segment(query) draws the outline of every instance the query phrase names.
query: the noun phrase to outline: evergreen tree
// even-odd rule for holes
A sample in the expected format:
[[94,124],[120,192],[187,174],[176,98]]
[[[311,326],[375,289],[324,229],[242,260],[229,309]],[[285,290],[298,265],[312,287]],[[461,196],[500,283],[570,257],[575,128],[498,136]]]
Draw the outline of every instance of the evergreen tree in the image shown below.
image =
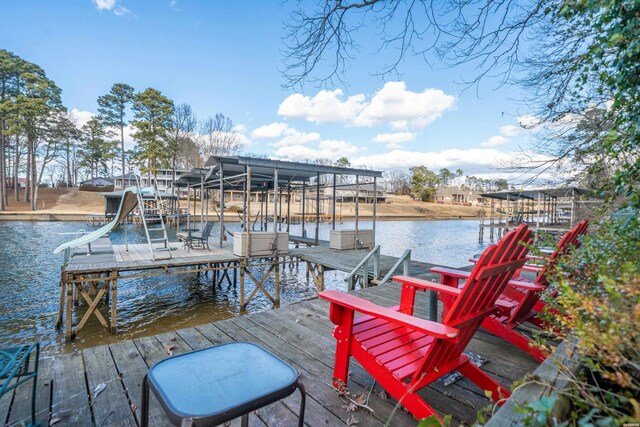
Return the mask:
[[98,97],[98,104],[99,120],[106,126],[118,128],[120,134],[121,164],[122,174],[125,175],[125,158],[124,135],[124,129],[127,125],[126,116],[126,109],[132,103],[134,95],[134,88],[124,83],[116,83],[111,88],[108,94]]
[[171,152],[169,148],[171,121],[174,108],[173,101],[163,95],[157,89],[147,88],[146,90],[135,95],[133,103],[134,119],[132,123],[135,130],[133,136],[139,147],[139,160],[147,162],[142,171],[151,174],[157,174],[157,168],[171,160]]
[[89,169],[91,178],[97,177],[104,173],[107,169],[107,162],[112,155],[114,143],[108,140],[109,134],[107,130],[100,120],[93,118],[81,127],[81,139],[83,143],[79,151],[79,153],[82,159],[79,165]]

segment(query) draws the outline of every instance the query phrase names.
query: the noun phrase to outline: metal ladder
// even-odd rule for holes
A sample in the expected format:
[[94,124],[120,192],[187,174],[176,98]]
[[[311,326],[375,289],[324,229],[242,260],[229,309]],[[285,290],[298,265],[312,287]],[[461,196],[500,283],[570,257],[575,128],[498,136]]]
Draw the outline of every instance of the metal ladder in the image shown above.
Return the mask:
[[[153,185],[149,185],[152,189],[153,199],[155,203],[155,207],[147,207],[141,190],[139,179],[136,175],[138,191],[137,193],[138,203],[140,209],[140,213],[150,251],[154,260],[163,259],[171,259],[172,255],[164,220],[163,202],[158,190],[156,177],[152,175]],[[148,221],[152,219],[159,220],[160,225],[155,227],[149,227]],[[161,234],[161,237],[151,237]],[[160,258],[160,254],[165,255]]]

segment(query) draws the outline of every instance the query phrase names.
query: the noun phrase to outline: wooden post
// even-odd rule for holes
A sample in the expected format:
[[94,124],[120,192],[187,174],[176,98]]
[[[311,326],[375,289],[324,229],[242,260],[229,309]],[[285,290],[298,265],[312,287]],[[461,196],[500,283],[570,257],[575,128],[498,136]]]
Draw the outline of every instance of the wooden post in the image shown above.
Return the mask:
[[[245,216],[248,218],[248,225],[246,228],[247,237],[246,248],[246,256],[248,260],[251,252],[251,217],[250,219],[251,213],[251,167],[247,166],[247,176],[246,176],[248,200],[247,204],[247,208]],[[241,286],[243,292],[243,273],[241,267]]]
[[305,224],[306,217],[305,213],[306,203],[305,195],[306,185],[306,181],[303,181],[302,186],[302,195],[301,199],[302,211],[302,238],[306,237]]
[[291,197],[291,186],[289,183],[287,191],[287,233],[289,233],[290,229],[290,217]]
[[319,238],[319,226],[320,204],[320,173],[317,173],[316,178],[316,216],[315,239],[315,243],[318,244]]
[[376,241],[376,228],[377,194],[377,177],[373,177],[373,189],[374,197],[373,195],[372,217],[372,244],[371,242],[372,247],[375,247]]
[[66,285],[67,278],[67,274],[64,270],[61,275],[60,286],[60,293],[59,306],[58,317],[56,322],[55,327],[58,331],[61,327],[64,314],[65,300],[65,296],[67,284]]
[[117,328],[117,322],[116,318],[117,312],[117,271],[112,271],[111,276],[109,282],[111,286],[111,317],[110,322],[111,328],[110,332],[115,335]]
[[75,284],[67,283],[66,290],[66,308],[65,331],[66,341],[69,342],[71,341],[73,336],[72,323],[72,310],[73,300],[72,302],[74,292],[73,289],[75,286]]
[[332,230],[335,230],[336,214],[336,175],[334,172],[333,177],[333,185],[332,206]]
[[358,245],[359,235],[358,237],[359,231],[358,233],[359,227],[359,175],[356,175],[355,180],[356,180],[355,207],[355,242],[355,249],[359,249],[359,243]]
[[274,307],[277,308],[280,306],[280,275],[279,256],[276,255],[274,258],[275,268],[275,302]]
[[225,236],[224,231],[224,190],[223,169],[223,165],[221,162],[219,165],[220,180],[219,184],[220,198],[220,209],[219,213],[220,217],[220,228],[219,245],[221,249],[223,246]]
[[240,312],[245,310],[244,293],[245,275],[245,271],[244,262],[241,262],[240,265]]
[[250,226],[250,220],[251,219],[247,220],[247,200],[250,199],[250,192],[248,188],[247,187],[247,178],[246,176],[247,172],[247,168],[245,165],[245,179],[243,182],[243,222],[242,226],[245,231],[247,230],[248,226]]
[[277,249],[277,238],[278,212],[279,192],[278,173],[278,169],[274,168],[274,190],[273,211],[274,209],[273,216],[273,244]]

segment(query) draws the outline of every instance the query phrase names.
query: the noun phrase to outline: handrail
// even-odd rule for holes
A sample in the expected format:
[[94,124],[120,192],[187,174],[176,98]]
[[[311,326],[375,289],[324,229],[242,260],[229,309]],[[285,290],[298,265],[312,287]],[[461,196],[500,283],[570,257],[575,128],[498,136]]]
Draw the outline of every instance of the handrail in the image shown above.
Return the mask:
[[369,281],[368,266],[369,259],[373,257],[374,280],[378,279],[380,275],[380,245],[376,245],[356,266],[347,276],[344,280],[348,283],[348,290],[355,290],[355,277],[359,272],[362,268],[361,278],[362,276],[362,284],[363,288],[368,286]]
[[410,276],[410,271],[411,249],[407,249],[403,254],[396,262],[390,270],[378,284],[378,285],[382,285],[388,281],[389,281],[401,264],[403,267],[403,275]]

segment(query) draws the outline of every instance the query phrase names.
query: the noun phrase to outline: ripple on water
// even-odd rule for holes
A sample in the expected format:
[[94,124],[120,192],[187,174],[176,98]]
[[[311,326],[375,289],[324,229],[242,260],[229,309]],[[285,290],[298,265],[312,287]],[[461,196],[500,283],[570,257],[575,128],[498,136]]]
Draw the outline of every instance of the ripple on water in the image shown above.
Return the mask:
[[[114,336],[105,331],[94,318],[87,324],[78,338],[71,344],[65,344],[63,335],[53,330],[58,311],[59,279],[62,255],[52,255],[53,248],[75,236],[62,234],[92,228],[81,222],[11,222],[0,222],[0,342],[3,346],[39,340],[45,353],[53,354],[107,343],[122,339],[129,339],[237,316],[239,301],[237,290],[226,285],[214,292],[211,285],[211,276],[181,275],[126,279],[119,281],[118,292],[118,335]],[[377,223],[377,243],[381,245],[383,254],[400,256],[407,248],[412,249],[412,259],[453,266],[465,265],[470,256],[481,251],[483,247],[477,244],[478,221],[384,221]],[[300,265],[299,269],[283,269],[281,275],[281,303],[284,305],[316,296],[315,286],[307,280],[304,266]],[[329,289],[344,289],[344,273],[332,271],[325,274],[325,286]],[[253,312],[271,308],[271,303],[264,295],[258,293],[248,309]],[[139,227],[129,225],[127,231],[129,243],[141,243],[145,241],[144,231]],[[124,232],[121,226],[110,234],[115,244],[124,243]],[[320,224],[319,237],[328,241],[330,224]],[[301,235],[301,225],[291,225],[291,234]],[[315,224],[306,224],[308,236],[315,234]],[[272,292],[275,285],[272,276],[264,285]],[[353,223],[338,224],[336,228],[354,228]],[[360,229],[371,228],[371,222],[360,222]],[[170,239],[175,239],[175,227],[168,230]],[[81,305],[75,315],[81,317],[85,309]],[[217,226],[211,241],[217,240]],[[236,231],[238,224],[231,224],[229,228]],[[248,284],[247,293],[252,290]]]

